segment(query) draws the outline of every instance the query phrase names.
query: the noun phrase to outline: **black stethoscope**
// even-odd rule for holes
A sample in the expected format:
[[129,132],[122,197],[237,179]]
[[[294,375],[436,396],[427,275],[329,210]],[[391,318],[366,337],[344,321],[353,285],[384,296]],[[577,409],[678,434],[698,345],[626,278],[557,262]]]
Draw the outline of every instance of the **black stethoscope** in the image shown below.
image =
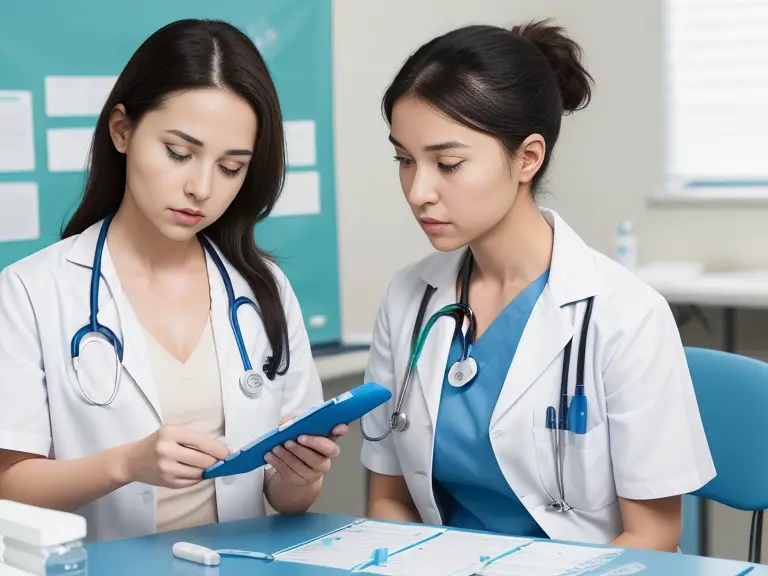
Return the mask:
[[[373,442],[383,441],[392,431],[403,432],[409,427],[409,419],[402,409],[406,395],[427,336],[433,325],[440,317],[449,316],[455,320],[454,337],[459,336],[462,341],[462,351],[460,359],[452,365],[448,375],[448,383],[458,388],[469,383],[477,376],[477,364],[470,354],[475,341],[476,323],[474,313],[468,304],[469,282],[473,266],[472,252],[468,249],[461,266],[461,289],[459,302],[445,306],[430,317],[424,329],[420,330],[430,299],[436,290],[435,286],[427,285],[418,312],[412,334],[409,362],[387,431],[382,436],[372,437],[364,431],[364,417],[361,421],[361,429],[364,439]],[[570,358],[573,339],[569,340],[564,349],[560,392],[558,409],[548,406],[546,412],[546,426],[553,431],[552,438],[558,484],[559,498],[553,498],[548,508],[563,512],[572,509],[565,500],[563,475],[565,447],[563,436],[565,430],[579,434],[585,434],[587,422],[587,404],[584,386],[584,370],[587,334],[594,298],[588,297],[581,330],[577,362],[577,376],[574,395],[569,406],[568,399],[568,389]],[[466,334],[461,330],[466,320],[469,324]]]

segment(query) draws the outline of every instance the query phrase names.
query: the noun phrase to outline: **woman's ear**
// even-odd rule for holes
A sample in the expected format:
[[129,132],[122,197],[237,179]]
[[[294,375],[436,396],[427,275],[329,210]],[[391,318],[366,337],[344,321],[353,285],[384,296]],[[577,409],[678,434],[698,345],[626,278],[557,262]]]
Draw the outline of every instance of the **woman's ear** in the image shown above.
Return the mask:
[[518,150],[518,155],[521,161],[519,179],[520,183],[530,183],[541,167],[545,157],[546,147],[544,139],[540,134],[532,134],[523,141]]
[[126,153],[128,147],[128,143],[130,135],[130,124],[127,117],[125,108],[123,104],[118,104],[111,111],[109,119],[109,129],[111,138],[117,151],[121,153]]

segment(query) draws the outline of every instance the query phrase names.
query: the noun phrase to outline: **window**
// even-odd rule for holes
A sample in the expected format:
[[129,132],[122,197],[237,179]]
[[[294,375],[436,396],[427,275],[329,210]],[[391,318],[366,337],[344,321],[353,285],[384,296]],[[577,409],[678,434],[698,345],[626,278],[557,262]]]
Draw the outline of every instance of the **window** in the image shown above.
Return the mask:
[[665,0],[664,44],[666,131],[666,186],[668,191],[691,197],[758,197],[768,199],[768,0]]

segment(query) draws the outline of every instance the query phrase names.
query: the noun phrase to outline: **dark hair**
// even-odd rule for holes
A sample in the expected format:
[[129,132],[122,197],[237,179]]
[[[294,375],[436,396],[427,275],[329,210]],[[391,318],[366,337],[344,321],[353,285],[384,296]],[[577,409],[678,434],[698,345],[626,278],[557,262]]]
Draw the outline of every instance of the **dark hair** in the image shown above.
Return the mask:
[[409,57],[385,93],[382,105],[387,122],[391,124],[393,105],[402,96],[412,95],[429,103],[452,119],[468,127],[495,137],[513,156],[527,136],[538,132],[547,143],[544,160],[534,179],[534,189],[545,172],[559,134],[562,115],[583,108],[590,102],[592,78],[581,64],[581,49],[575,42],[565,36],[562,29],[544,20],[516,26],[510,30],[490,25],[473,25],[460,28],[431,40]]
[[116,105],[123,103],[129,122],[136,124],[149,112],[160,107],[168,96],[183,90],[216,87],[231,91],[250,103],[258,119],[259,126],[253,155],[242,187],[225,213],[205,230],[224,255],[244,277],[257,297],[267,336],[274,354],[263,368],[270,379],[287,371],[288,363],[279,371],[283,355],[288,359],[287,324],[278,284],[268,261],[271,257],[256,246],[254,235],[255,224],[267,217],[274,207],[283,185],[285,172],[284,136],[281,111],[276,91],[266,64],[253,42],[237,28],[225,22],[193,19],[185,19],[166,25],[147,38],[130,59],[114,85],[97,122],[91,147],[89,172],[82,201],[62,232],[63,239],[78,234],[100,220],[117,211],[123,198],[126,182],[126,158],[114,148],[109,131],[109,116]]

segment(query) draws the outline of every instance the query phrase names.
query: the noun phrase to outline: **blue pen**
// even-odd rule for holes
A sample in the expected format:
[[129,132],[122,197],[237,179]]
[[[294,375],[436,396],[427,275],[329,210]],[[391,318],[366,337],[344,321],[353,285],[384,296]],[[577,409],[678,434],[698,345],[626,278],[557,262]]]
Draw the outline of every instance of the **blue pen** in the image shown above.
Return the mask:
[[548,406],[546,413],[546,427],[549,429],[556,429],[556,409],[552,406]]

